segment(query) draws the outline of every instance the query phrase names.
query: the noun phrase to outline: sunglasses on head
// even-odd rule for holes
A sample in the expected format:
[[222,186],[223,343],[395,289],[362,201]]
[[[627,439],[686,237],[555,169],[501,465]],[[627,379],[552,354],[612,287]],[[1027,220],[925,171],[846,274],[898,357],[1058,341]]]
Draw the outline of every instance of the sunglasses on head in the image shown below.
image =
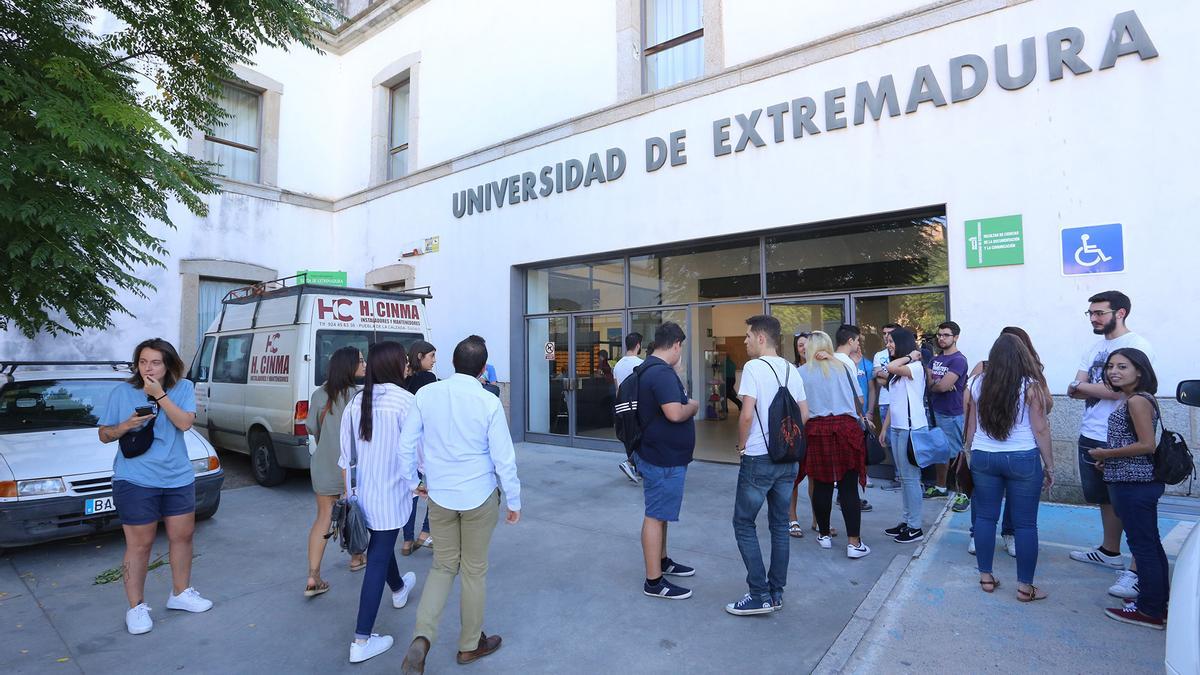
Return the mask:
[[795,339],[796,338],[802,338],[800,337],[806,338],[810,337],[812,333],[810,332],[798,332],[794,334]]

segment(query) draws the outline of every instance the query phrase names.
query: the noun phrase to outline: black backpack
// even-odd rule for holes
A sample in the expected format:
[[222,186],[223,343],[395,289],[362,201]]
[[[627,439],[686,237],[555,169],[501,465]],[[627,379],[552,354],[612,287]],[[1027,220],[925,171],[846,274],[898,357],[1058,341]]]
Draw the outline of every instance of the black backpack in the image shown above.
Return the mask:
[[758,417],[757,400],[755,404],[755,414],[766,443],[769,456],[774,463],[791,463],[803,461],[806,450],[806,444],[801,413],[798,405],[787,386],[790,376],[791,366],[787,367],[784,379],[781,383],[771,363],[761,358],[775,376],[779,387],[768,408],[768,425],[763,427],[761,418]]
[[[1155,480],[1171,485],[1176,485],[1193,476],[1195,471],[1192,454],[1188,448],[1184,439],[1180,434],[1167,430],[1163,425],[1161,437],[1153,454],[1154,474]],[[1161,412],[1154,397],[1146,395],[1154,406],[1161,426],[1162,423]],[[1132,418],[1130,418],[1130,426],[1132,429]],[[1130,415],[1126,408],[1126,416]]]
[[638,401],[640,394],[640,377],[648,368],[667,364],[658,361],[651,363],[643,363],[636,367],[621,383],[617,392],[617,401],[614,407],[614,428],[616,436],[624,446],[628,457],[632,459],[633,453],[640,449],[642,435],[645,428],[653,418],[653,411],[648,422],[642,423],[639,416]]

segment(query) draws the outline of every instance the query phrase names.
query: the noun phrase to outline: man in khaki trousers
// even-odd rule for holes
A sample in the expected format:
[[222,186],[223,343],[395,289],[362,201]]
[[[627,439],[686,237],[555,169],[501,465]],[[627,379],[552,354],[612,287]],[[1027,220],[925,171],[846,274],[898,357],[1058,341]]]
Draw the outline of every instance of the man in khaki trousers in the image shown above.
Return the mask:
[[478,378],[486,368],[487,350],[482,338],[472,335],[458,344],[453,353],[454,376],[420,388],[401,432],[401,454],[416,457],[427,483],[417,490],[428,497],[434,561],[422,593],[413,640],[402,664],[403,674],[421,674],[456,575],[461,579],[461,629],[458,641],[457,663],[467,664],[492,653],[501,647],[500,635],[486,635],[482,629],[485,602],[488,555],[492,534],[498,519],[502,487],[508,510],[505,521],[515,525],[520,519],[520,484],[517,476],[515,453],[500,400],[482,387]]

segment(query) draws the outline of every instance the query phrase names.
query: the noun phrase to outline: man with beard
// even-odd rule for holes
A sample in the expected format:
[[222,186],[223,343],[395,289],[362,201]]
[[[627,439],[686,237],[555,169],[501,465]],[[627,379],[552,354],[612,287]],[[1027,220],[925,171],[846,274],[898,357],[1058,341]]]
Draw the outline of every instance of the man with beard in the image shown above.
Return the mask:
[[1085,411],[1082,419],[1078,443],[1081,486],[1085,500],[1100,507],[1103,526],[1103,543],[1095,549],[1070,552],[1070,557],[1076,561],[1094,564],[1122,571],[1118,583],[1110,592],[1120,586],[1124,596],[1131,592],[1136,598],[1136,573],[1125,571],[1120,551],[1122,524],[1110,502],[1108,491],[1099,467],[1089,454],[1090,449],[1106,446],[1108,419],[1123,396],[1103,383],[1103,370],[1109,354],[1115,349],[1132,347],[1141,350],[1153,361],[1154,355],[1150,342],[1126,328],[1126,320],[1131,310],[1131,302],[1128,296],[1118,291],[1106,291],[1089,297],[1090,305],[1086,313],[1095,334],[1104,336],[1083,355],[1075,380],[1067,387],[1070,398],[1085,400]]

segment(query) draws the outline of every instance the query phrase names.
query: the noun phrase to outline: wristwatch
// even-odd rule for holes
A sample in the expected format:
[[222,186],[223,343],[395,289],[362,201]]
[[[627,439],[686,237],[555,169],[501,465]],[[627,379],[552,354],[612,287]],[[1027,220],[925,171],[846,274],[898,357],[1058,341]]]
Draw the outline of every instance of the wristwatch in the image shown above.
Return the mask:
[[1068,389],[1068,394],[1072,393],[1082,382],[1079,380],[1074,380],[1069,384]]

